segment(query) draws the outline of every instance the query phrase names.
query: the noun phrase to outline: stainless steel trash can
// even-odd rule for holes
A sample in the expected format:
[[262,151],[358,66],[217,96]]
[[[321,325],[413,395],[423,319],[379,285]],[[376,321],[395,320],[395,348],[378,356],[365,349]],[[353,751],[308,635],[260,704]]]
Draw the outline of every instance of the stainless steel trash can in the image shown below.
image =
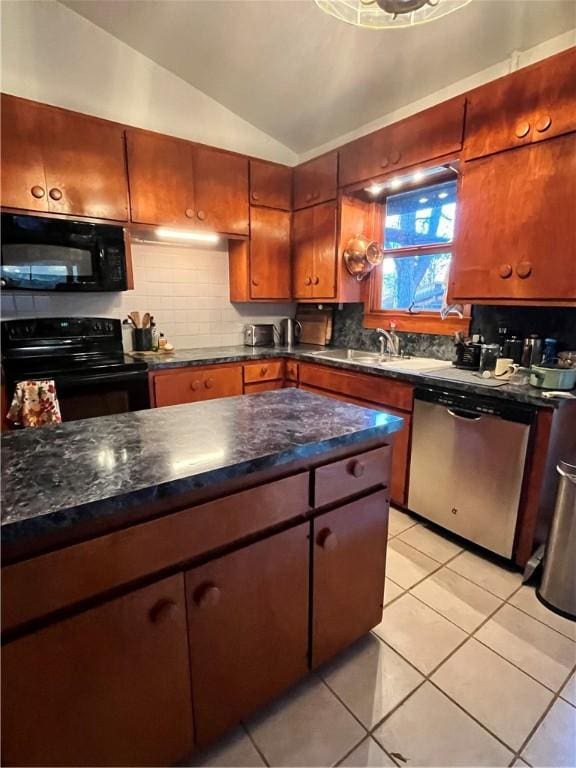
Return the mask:
[[546,548],[544,559],[543,578],[537,594],[542,603],[554,611],[568,618],[576,620],[576,465],[563,461],[558,464],[557,469],[560,476],[554,513]]

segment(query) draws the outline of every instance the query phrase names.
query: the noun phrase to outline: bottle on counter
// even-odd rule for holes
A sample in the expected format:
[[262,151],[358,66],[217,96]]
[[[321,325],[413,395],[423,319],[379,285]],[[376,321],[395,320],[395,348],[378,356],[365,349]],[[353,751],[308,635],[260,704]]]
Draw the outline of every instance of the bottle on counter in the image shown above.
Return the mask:
[[152,342],[152,351],[158,351],[159,347],[160,335],[156,324],[152,317],[150,325],[151,326]]
[[544,365],[552,365],[556,362],[557,356],[557,340],[553,338],[545,338],[544,343],[541,364]]

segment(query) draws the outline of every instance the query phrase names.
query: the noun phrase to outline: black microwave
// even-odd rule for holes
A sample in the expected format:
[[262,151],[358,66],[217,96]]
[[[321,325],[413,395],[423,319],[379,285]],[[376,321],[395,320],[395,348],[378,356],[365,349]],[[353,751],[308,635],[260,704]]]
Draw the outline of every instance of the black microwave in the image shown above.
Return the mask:
[[66,292],[95,291],[123,291],[128,289],[124,229],[120,226],[6,213],[1,214],[1,263],[0,286],[7,290],[57,291]]

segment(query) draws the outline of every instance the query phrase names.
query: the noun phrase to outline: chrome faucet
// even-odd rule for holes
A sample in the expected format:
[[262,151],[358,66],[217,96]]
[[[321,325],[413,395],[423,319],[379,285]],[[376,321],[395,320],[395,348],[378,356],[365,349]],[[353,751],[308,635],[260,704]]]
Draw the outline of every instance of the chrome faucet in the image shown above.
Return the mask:
[[378,339],[380,346],[380,355],[382,359],[387,354],[391,357],[400,357],[400,340],[396,333],[393,329],[390,331],[381,328],[377,328],[377,331],[380,335]]

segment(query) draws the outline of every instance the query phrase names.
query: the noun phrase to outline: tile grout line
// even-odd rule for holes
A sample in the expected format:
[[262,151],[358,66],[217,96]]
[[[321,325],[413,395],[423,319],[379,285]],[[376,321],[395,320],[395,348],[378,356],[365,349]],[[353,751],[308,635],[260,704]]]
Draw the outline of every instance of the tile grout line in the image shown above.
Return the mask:
[[246,734],[249,740],[267,768],[270,768],[270,764],[267,759],[265,755],[259,747],[252,736],[247,726],[243,720],[240,724]]

